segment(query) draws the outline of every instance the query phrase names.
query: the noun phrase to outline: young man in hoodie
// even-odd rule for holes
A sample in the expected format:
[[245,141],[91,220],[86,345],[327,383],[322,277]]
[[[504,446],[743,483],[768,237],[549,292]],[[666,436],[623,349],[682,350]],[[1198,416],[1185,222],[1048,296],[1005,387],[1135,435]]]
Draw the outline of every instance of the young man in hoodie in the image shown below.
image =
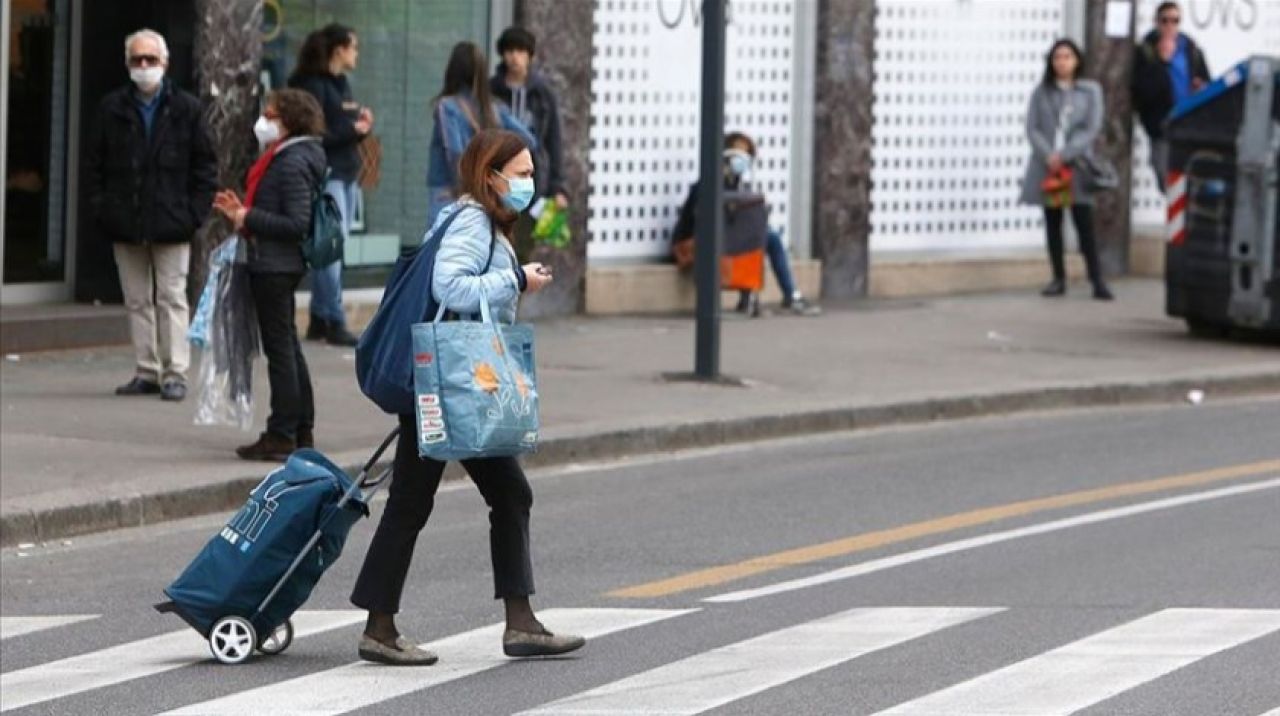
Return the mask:
[[1211,80],[1203,52],[1191,38],[1179,31],[1182,15],[1179,5],[1175,2],[1161,2],[1156,11],[1156,27],[1135,47],[1131,91],[1133,105],[1151,142],[1151,161],[1159,188],[1164,192],[1167,167],[1168,144],[1163,135],[1163,121],[1176,104],[1200,89]]
[[[537,42],[533,34],[521,27],[508,27],[499,37],[496,47],[503,58],[490,82],[492,94],[507,105],[514,116],[525,125],[537,140],[538,146],[534,159],[536,196],[555,203],[562,209],[568,206],[563,167],[561,125],[557,99],[550,85],[532,66]],[[523,214],[516,228],[517,237],[516,248],[525,260],[530,250],[530,237],[533,221]]]

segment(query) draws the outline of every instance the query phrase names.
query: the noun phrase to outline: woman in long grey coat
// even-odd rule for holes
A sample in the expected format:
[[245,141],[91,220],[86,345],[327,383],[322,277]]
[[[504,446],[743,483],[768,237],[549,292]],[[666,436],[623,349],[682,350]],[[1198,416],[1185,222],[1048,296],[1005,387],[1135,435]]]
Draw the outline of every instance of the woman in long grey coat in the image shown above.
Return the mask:
[[1100,85],[1094,81],[1080,78],[1083,60],[1080,48],[1070,39],[1059,39],[1048,53],[1044,78],[1032,93],[1026,121],[1026,131],[1032,150],[1022,187],[1021,202],[1044,207],[1048,251],[1054,279],[1041,291],[1043,296],[1062,296],[1066,291],[1062,228],[1064,211],[1062,206],[1050,206],[1041,185],[1045,178],[1065,167],[1072,170],[1071,190],[1068,202],[1095,299],[1110,300],[1114,298],[1102,279],[1095,239],[1092,214],[1093,196],[1086,186],[1080,160],[1092,152],[1092,146],[1102,127],[1104,102]]

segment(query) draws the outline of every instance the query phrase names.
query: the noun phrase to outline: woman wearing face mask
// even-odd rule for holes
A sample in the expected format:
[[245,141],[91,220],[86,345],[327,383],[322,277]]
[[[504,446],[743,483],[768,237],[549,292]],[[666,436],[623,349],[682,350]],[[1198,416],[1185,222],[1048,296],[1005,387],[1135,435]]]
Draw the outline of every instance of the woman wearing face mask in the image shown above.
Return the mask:
[[294,294],[306,269],[300,247],[311,225],[312,192],[325,174],[325,154],[319,138],[325,132],[322,111],[313,96],[301,90],[286,89],[272,92],[253,130],[263,151],[248,173],[244,201],[231,190],[220,190],[214,200],[214,208],[233,223],[234,227],[249,243],[250,286],[257,314],[263,350],[267,358],[272,407],[265,430],[256,442],[236,449],[242,459],[282,461],[298,447],[313,447],[314,406],[309,372],[296,333]]
[[[481,294],[487,296],[495,321],[514,322],[519,294],[537,292],[552,281],[551,271],[537,262],[519,266],[511,241],[514,224],[534,196],[534,166],[528,146],[517,134],[502,130],[480,131],[465,149],[459,164],[461,198],[442,209],[426,240],[440,241],[430,289],[444,309],[459,314],[478,314]],[[389,498],[350,600],[369,613],[358,654],[365,660],[394,665],[429,665],[437,658],[399,633],[395,620],[417,537],[429,518],[445,463],[418,456],[416,417],[409,413],[399,416],[400,427]],[[535,617],[529,599],[534,591],[529,540],[529,519],[533,493],[517,459],[512,456],[462,461],[490,509],[490,541],[496,598],[504,600],[507,627],[502,639],[504,653],[513,657],[557,655],[579,649],[586,642],[582,637],[551,634]]]
[[1022,185],[1021,202],[1044,207],[1048,251],[1053,278],[1040,293],[1047,297],[1058,297],[1067,293],[1062,229],[1065,211],[1069,208],[1096,300],[1108,301],[1114,298],[1103,279],[1095,242],[1091,208],[1095,200],[1084,180],[1086,170],[1081,161],[1092,152],[1092,146],[1102,127],[1104,112],[1102,89],[1097,82],[1081,78],[1084,63],[1080,49],[1069,38],[1055,41],[1048,54],[1043,78],[1033,91],[1026,121],[1026,130],[1032,151]]
[[[780,234],[777,230],[770,227],[767,232],[765,249],[776,280],[783,297],[781,309],[794,315],[815,316],[821,314],[821,309],[807,300],[796,287],[787,253]],[[724,183],[726,190],[746,189],[748,177],[756,160],[757,150],[754,141],[743,132],[730,132],[724,139]],[[676,242],[692,238],[696,227],[695,209],[697,204],[698,186],[696,182],[691,188],[685,203],[680,212],[673,236]],[[751,317],[758,317],[761,313],[757,294],[743,291],[736,310]]]
[[453,47],[446,69],[442,91],[433,102],[434,125],[430,143],[427,177],[428,195],[427,226],[433,226],[441,210],[459,197],[460,185],[458,170],[460,158],[474,135],[482,130],[501,128],[517,133],[527,146],[536,149],[537,143],[526,127],[503,105],[492,100],[485,57],[479,47],[470,42],[460,42]]

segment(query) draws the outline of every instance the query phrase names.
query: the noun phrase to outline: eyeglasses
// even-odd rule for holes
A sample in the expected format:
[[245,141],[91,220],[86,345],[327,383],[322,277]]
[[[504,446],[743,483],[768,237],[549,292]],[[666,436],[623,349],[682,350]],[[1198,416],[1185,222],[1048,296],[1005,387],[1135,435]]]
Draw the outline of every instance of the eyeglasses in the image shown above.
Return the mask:
[[1167,15],[1166,16],[1162,16],[1158,19],[1159,24],[1170,24],[1175,25],[1180,24],[1180,16]]
[[127,64],[131,67],[159,66],[162,62],[161,58],[155,55],[133,55],[128,57]]

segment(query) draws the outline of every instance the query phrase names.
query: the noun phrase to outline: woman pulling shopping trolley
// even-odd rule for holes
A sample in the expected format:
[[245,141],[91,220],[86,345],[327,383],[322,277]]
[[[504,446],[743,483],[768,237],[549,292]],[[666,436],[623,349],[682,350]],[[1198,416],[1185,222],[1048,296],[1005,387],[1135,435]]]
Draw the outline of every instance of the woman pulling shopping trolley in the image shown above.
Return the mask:
[[[497,346],[498,326],[514,323],[519,295],[540,290],[552,281],[550,270],[535,262],[520,267],[509,239],[518,215],[533,197],[533,160],[525,142],[514,132],[493,129],[478,132],[459,161],[460,198],[440,212],[417,255],[397,266],[378,312],[357,347],[357,369],[362,389],[386,411],[398,414],[400,427],[388,500],[352,594],[352,602],[369,613],[358,651],[363,660],[395,665],[427,665],[438,658],[401,634],[395,622],[418,535],[428,520],[445,465],[444,461],[420,456],[420,450],[430,454],[430,444],[440,438],[432,423],[439,415],[435,394],[416,396],[403,385],[411,371],[444,358],[408,346],[407,323],[412,322],[415,334],[448,314],[491,317],[494,324],[488,346]],[[532,492],[514,451],[460,460],[488,504],[495,597],[504,600],[507,627],[501,640],[508,656],[543,656],[567,653],[585,645],[582,637],[552,634],[536,618],[528,598],[534,593],[529,534]],[[497,389],[505,369],[476,371],[477,390]],[[370,384],[388,381],[396,373],[391,399]],[[515,377],[521,393],[528,392],[532,365],[524,367],[530,375]],[[513,351],[497,347],[500,364]],[[410,318],[394,321],[397,312]],[[431,397],[427,411],[420,404]],[[447,398],[438,398],[447,409]]]

